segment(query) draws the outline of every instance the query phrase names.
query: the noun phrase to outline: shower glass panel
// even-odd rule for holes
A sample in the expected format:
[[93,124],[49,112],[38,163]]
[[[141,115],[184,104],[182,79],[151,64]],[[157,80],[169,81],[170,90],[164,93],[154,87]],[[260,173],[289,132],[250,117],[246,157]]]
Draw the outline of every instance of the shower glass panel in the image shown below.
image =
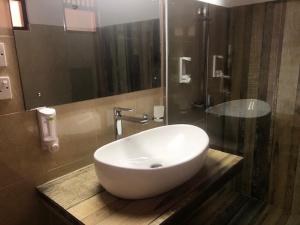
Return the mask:
[[169,52],[168,67],[168,118],[169,124],[180,123],[185,123],[194,124],[203,127],[205,123],[204,119],[205,101],[205,67],[206,53],[205,20],[198,13],[198,9],[204,11],[205,4],[191,0],[186,1],[178,0],[168,1],[168,48]]
[[268,26],[278,29],[275,21],[266,19],[273,3],[264,3],[252,5],[233,7],[226,7],[214,5],[194,0],[167,0],[167,29],[168,59],[167,90],[168,124],[187,123],[201,127],[207,132],[210,138],[210,146],[216,149],[243,156],[245,160],[245,165],[240,177],[237,182],[238,189],[244,193],[258,198],[265,199],[268,189],[268,180],[270,168],[270,155],[269,141],[274,89],[269,81],[276,68],[270,71],[268,65],[271,51],[276,51],[276,47],[270,49],[271,37],[266,34]]

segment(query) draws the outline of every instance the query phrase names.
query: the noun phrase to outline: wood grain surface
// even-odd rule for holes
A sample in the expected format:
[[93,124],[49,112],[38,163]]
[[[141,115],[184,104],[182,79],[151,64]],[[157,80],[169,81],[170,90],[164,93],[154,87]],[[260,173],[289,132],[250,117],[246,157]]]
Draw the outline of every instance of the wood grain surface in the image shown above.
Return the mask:
[[208,153],[208,158],[202,170],[190,180],[183,185],[169,192],[154,198],[133,201],[120,199],[113,196],[104,190],[98,182],[93,165],[88,166],[47,183],[40,186],[37,189],[41,195],[52,208],[59,212],[73,224],[79,224],[94,225],[99,224],[103,225],[107,224],[112,225],[122,224],[123,225],[150,224],[155,225],[164,223],[178,212],[191,205],[196,201],[203,200],[214,194],[214,192],[222,188],[234,175],[240,171],[242,164],[242,158],[234,155],[210,149]]

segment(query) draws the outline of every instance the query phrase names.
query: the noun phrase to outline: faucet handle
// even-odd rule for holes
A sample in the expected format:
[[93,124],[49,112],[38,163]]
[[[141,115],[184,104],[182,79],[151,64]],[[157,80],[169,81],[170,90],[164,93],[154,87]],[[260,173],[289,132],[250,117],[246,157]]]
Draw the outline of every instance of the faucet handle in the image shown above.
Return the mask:
[[114,106],[113,112],[114,110],[114,115],[118,115],[119,114],[123,111],[131,112],[135,110],[130,108],[115,107]]

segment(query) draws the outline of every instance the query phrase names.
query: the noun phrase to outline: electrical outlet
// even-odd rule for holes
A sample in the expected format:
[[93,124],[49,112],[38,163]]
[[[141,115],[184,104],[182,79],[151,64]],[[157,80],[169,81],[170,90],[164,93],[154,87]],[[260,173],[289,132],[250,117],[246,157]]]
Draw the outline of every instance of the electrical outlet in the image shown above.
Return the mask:
[[6,67],[7,65],[6,55],[5,51],[5,47],[4,43],[0,43],[0,67]]
[[0,100],[3,100],[12,99],[12,95],[10,79],[8,76],[1,76],[0,79]]

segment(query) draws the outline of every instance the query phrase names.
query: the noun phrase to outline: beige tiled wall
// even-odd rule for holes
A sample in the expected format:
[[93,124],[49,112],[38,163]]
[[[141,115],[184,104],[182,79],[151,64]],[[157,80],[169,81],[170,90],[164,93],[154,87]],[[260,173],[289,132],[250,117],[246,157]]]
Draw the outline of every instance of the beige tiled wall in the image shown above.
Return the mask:
[[[9,67],[0,69],[0,75],[10,75],[13,91],[13,101],[0,101],[0,221],[0,225],[50,225],[57,225],[62,224],[41,202],[34,189],[37,185],[91,163],[93,152],[101,146],[113,140],[113,123],[112,110],[114,106],[130,107],[137,110],[131,114],[136,115],[144,113],[152,114],[154,104],[163,104],[163,94],[161,88],[154,89],[110,97],[63,105],[55,107],[57,111],[58,134],[60,139],[60,151],[52,155],[40,147],[39,133],[35,111],[24,111],[22,92],[15,48],[8,11],[8,0],[0,0],[0,42],[5,42]],[[125,136],[152,127],[162,125],[153,123],[146,125],[139,125],[124,123]]]
[[[58,132],[60,140],[60,151],[54,154],[45,151],[40,148],[38,127],[36,121],[36,115],[34,111],[0,116],[0,200],[0,218],[1,224],[9,225],[26,224],[48,224],[42,220],[46,215],[47,211],[40,203],[39,199],[35,193],[34,187],[39,184],[72,171],[88,164],[92,163],[92,156],[94,151],[99,147],[113,140],[113,125],[112,110],[114,106],[131,107],[137,109],[132,115],[138,115],[145,112],[151,114],[153,109],[153,104],[161,104],[162,100],[162,93],[160,88],[150,90],[76,103],[56,107],[57,111],[57,116]],[[162,124],[151,123],[147,125],[137,125],[128,123],[124,123],[124,129],[127,135],[152,127]]]

